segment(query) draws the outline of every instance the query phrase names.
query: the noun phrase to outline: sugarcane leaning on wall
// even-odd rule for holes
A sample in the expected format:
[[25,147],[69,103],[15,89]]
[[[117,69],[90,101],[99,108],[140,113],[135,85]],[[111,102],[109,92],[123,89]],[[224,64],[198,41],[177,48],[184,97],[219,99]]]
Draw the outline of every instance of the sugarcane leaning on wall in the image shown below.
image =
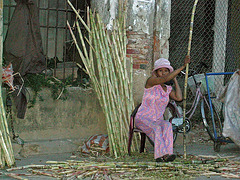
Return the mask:
[[[127,69],[126,42],[126,32],[125,23],[126,9],[122,7],[126,5],[126,1],[121,1],[118,7],[124,10],[119,11],[118,18],[114,20],[112,30],[107,30],[99,15],[91,13],[88,9],[88,23],[84,22],[79,13],[73,6],[69,0],[68,3],[77,16],[76,27],[79,37],[79,39],[76,38],[69,23],[67,23],[68,26],[74,41],[85,68],[80,67],[89,75],[90,79],[106,118],[106,122],[109,140],[109,146],[111,155],[118,157],[127,155],[128,151],[127,146],[130,115],[134,106],[132,87],[133,82],[132,77],[132,58],[131,61],[131,66]],[[88,33],[88,37],[84,37],[80,26],[85,28]],[[136,140],[133,140],[133,149],[136,144]],[[87,47],[90,47],[89,52]]]
[[[6,164],[9,168],[10,167],[15,165],[15,160],[13,152],[13,150],[10,137],[9,135],[8,124],[7,122],[5,109],[3,104],[2,87],[2,83],[0,83],[0,164],[1,168],[4,168]],[[0,20],[1,18],[0,25],[0,35],[1,33],[0,40],[0,69],[1,73],[0,74],[2,74],[2,62],[3,56],[2,58],[3,46],[3,5],[3,1],[0,1]]]

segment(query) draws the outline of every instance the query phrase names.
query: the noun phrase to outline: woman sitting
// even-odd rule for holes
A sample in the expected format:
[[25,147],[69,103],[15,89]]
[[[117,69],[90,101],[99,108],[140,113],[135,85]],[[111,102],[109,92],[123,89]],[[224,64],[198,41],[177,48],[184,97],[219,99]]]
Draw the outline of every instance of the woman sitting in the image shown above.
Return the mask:
[[[135,123],[136,127],[142,130],[154,143],[154,157],[157,162],[165,162],[172,161],[177,157],[173,153],[173,135],[172,126],[169,122],[164,120],[163,117],[166,107],[169,101],[169,97],[174,100],[178,101],[182,101],[182,93],[177,80],[176,81],[176,76],[185,68],[187,63],[190,63],[190,57],[187,55],[184,61],[184,65],[174,71],[170,63],[167,59],[161,58],[156,61],[154,65],[154,69],[152,73],[152,76],[148,78],[145,85],[144,94],[142,99],[142,103],[136,115],[135,119]],[[173,80],[175,85],[175,90],[172,89],[172,87],[165,84],[167,82],[171,80]]]

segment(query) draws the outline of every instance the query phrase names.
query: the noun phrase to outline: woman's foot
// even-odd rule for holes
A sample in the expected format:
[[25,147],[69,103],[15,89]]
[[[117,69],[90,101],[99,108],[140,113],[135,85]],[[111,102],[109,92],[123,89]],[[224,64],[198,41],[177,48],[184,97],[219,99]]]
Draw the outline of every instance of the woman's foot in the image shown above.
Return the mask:
[[176,156],[175,154],[170,154],[172,155],[167,154],[163,156],[156,159],[156,162],[171,162],[175,160]]
[[164,158],[162,157],[164,156],[158,158],[157,157],[156,162],[165,162]]
[[165,155],[164,157],[164,161],[167,162],[171,162],[175,160],[176,159],[176,155],[174,154],[170,154],[172,155]]

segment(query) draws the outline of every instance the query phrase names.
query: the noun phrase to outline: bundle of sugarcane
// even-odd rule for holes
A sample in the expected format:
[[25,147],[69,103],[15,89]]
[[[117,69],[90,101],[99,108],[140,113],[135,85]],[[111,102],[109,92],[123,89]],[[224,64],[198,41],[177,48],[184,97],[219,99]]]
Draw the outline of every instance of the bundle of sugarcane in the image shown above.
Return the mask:
[[[126,10],[126,2],[119,1],[119,6],[122,10],[119,10],[119,18],[113,21],[112,30],[107,30],[99,15],[91,13],[88,9],[88,23],[86,24],[81,17],[78,12],[73,6],[69,0],[67,1],[76,14],[77,18],[75,25],[80,39],[78,41],[68,22],[67,23],[68,26],[84,66],[83,70],[89,75],[93,87],[96,93],[106,118],[109,141],[110,153],[116,157],[122,156],[127,154],[127,146],[130,114],[134,106],[132,88],[132,59],[128,70],[127,68],[126,45],[125,16],[127,12],[121,12]],[[80,27],[84,27],[88,33],[87,37],[83,37],[83,33]],[[132,144],[136,144],[136,140],[134,140]],[[88,47],[90,47],[88,51]]]
[[[5,167],[6,164],[10,167],[14,165],[15,163],[11,141],[9,134],[8,126],[7,122],[6,115],[3,103],[2,90],[2,83],[0,83],[0,165],[2,168]],[[0,70],[2,70],[2,58],[3,40],[3,36],[0,36],[0,42],[1,46],[0,51]],[[0,34],[3,34],[3,23],[2,19],[3,15],[1,10],[0,12],[1,19],[0,28]],[[0,7],[1,9],[2,10],[3,7],[1,7]],[[2,6],[2,3],[0,3],[1,6]],[[2,74],[1,72],[0,74]]]

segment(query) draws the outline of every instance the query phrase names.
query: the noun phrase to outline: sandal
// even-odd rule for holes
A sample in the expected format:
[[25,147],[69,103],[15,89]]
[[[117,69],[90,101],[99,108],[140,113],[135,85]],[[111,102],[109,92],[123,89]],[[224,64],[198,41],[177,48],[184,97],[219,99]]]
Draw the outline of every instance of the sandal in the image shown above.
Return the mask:
[[176,159],[176,155],[175,154],[171,154],[171,155],[168,154],[163,156],[165,162],[171,162],[175,160]]
[[157,162],[162,162],[166,161],[162,158],[164,157],[159,157],[161,158],[157,158],[156,161]]
[[167,154],[165,155],[160,157],[156,159],[156,162],[168,162],[166,160],[169,156],[169,154]]

